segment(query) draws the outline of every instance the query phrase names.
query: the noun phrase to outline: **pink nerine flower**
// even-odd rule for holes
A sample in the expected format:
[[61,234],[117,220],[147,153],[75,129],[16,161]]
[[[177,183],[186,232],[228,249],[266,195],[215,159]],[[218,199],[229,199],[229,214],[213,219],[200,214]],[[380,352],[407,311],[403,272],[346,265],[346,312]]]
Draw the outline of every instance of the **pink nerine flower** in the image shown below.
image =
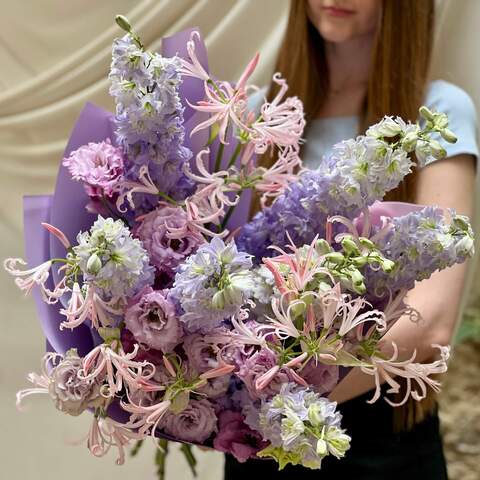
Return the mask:
[[115,187],[124,170],[124,157],[122,149],[112,146],[109,138],[108,140],[98,143],[90,142],[71,153],[70,156],[64,159],[63,163],[69,170],[73,179],[84,183],[87,194],[93,197],[112,196]]
[[244,383],[252,399],[266,398],[275,395],[280,391],[282,384],[293,381],[293,377],[290,369],[280,367],[275,354],[266,348],[262,348],[247,359],[236,374]]
[[215,437],[213,445],[215,449],[223,452],[232,454],[239,462],[244,462],[250,458],[255,457],[256,453],[267,446],[267,442],[263,441],[261,435],[257,432],[253,430],[244,423],[242,413],[227,410],[220,413],[218,418],[219,434]]
[[147,287],[135,297],[125,312],[125,325],[131,332],[137,341],[148,346],[166,353],[171,351],[180,341],[182,334],[182,328],[178,319],[175,313],[175,307],[171,301],[167,299],[161,291],[155,291],[151,288]]
[[185,212],[182,208],[169,205],[165,203],[160,203],[158,208],[142,217],[141,222],[136,229],[135,234],[142,242],[150,257],[150,262],[157,268],[158,272],[163,272],[172,275],[179,264],[188,256],[195,252],[199,245],[205,242],[200,233],[193,231],[187,217]]
[[181,440],[192,442],[201,443],[208,439],[212,434],[217,431],[217,418],[214,410],[209,401],[204,399],[200,400],[191,400],[186,408],[179,413],[175,414],[169,411],[164,415],[160,422],[159,427],[163,428],[165,432]]

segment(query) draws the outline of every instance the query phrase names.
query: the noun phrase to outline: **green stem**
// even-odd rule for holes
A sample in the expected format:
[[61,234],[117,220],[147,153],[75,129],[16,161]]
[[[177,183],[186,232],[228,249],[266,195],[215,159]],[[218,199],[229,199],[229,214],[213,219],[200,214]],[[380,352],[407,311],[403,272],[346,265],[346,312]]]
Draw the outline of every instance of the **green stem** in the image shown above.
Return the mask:
[[220,231],[224,230],[235,209],[236,205],[231,205],[233,206],[230,206],[226,214],[221,223],[220,227]]
[[192,446],[188,444],[182,444],[181,448],[180,448],[187,462],[194,477],[197,477],[196,467],[197,461],[192,451]]
[[214,172],[218,172],[220,170],[221,162],[223,155],[225,145],[224,144],[220,142],[217,152]]
[[63,258],[53,258],[49,260],[53,263],[67,263],[72,264],[72,262],[69,262],[67,259]]
[[165,193],[160,191],[156,194],[161,197],[170,203],[176,206],[178,206],[179,205],[177,201],[176,201],[171,197]]
[[135,444],[131,450],[130,454],[132,458],[133,457],[136,456],[138,453],[143,444],[144,440],[138,440]]
[[157,450],[155,457],[155,463],[157,466],[157,474],[159,480],[165,480],[165,475],[166,459],[168,452],[168,440],[164,439],[159,439],[159,448]]
[[236,147],[230,160],[227,166],[227,170],[228,169],[234,165],[243,147],[243,145],[239,142]]
[[226,102],[226,99],[223,93],[218,86],[212,79],[208,79],[207,82],[207,84],[211,85],[214,89],[215,91],[223,102]]

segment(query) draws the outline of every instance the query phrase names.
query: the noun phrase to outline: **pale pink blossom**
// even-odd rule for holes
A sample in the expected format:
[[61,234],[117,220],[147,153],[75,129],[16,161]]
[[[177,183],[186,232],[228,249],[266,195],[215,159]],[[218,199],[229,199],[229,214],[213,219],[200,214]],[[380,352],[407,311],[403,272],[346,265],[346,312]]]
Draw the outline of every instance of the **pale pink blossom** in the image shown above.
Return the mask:
[[16,405],[19,410],[23,409],[22,403],[25,397],[35,394],[49,394],[49,388],[51,381],[51,369],[60,362],[63,357],[60,354],[49,352],[42,357],[41,368],[41,373],[39,374],[32,372],[27,375],[27,379],[33,386],[32,388],[24,389],[16,393]]
[[119,193],[119,195],[116,201],[116,206],[119,212],[125,213],[127,209],[124,205],[126,200],[133,210],[135,206],[133,199],[133,194],[140,193],[155,195],[159,195],[159,190],[151,178],[149,172],[147,165],[142,165],[139,170],[138,177],[138,182],[127,180],[122,181],[117,184],[116,189]]
[[60,324],[60,329],[68,328],[72,329],[77,327],[86,321],[89,320],[94,328],[105,327],[111,326],[113,322],[112,316],[117,316],[123,314],[123,308],[117,304],[116,298],[109,301],[103,300],[98,294],[93,286],[89,284],[85,285],[85,296],[79,284],[75,282],[72,288],[71,296],[66,307],[59,310],[67,319]]
[[[264,259],[264,263],[271,272],[275,280],[276,286],[282,294],[291,294],[297,297],[313,279],[316,274],[321,273],[333,279],[328,269],[322,267],[323,257],[316,253],[315,246],[318,237],[314,238],[306,251],[302,248],[298,248],[287,234],[291,244],[288,246],[292,253],[287,253],[276,245],[271,248],[281,254],[268,259]],[[287,276],[283,274],[276,264],[288,266],[288,271]]]
[[94,416],[92,422],[87,439],[87,447],[92,454],[97,457],[101,457],[107,454],[111,447],[116,447],[118,450],[118,457],[116,460],[116,465],[123,465],[125,458],[125,446],[129,444],[132,440],[141,440],[145,438],[145,435],[135,431],[107,417],[100,417]]
[[131,414],[129,420],[126,425],[130,428],[134,429],[144,436],[150,434],[154,436],[156,430],[160,422],[167,412],[172,403],[169,399],[157,401],[152,403],[150,396],[145,396],[146,402],[143,399],[141,394],[136,402],[129,397],[128,402],[122,401],[121,405],[123,409]]
[[204,79],[205,98],[191,107],[199,111],[210,115],[206,121],[201,122],[192,130],[191,135],[201,130],[208,128],[214,124],[218,124],[219,128],[218,136],[221,143],[226,144],[226,140],[227,130],[230,122],[237,126],[240,130],[245,131],[247,127],[243,118],[245,116],[247,104],[246,97],[246,84],[258,64],[259,56],[257,53],[248,64],[235,86],[227,82],[217,82],[211,79],[205,71],[196,57],[195,52],[192,51],[193,55],[190,55],[192,63],[184,62],[184,74]]
[[265,208],[269,199],[273,199],[282,194],[290,184],[298,179],[298,174],[294,173],[295,169],[302,164],[298,152],[289,148],[282,152],[276,162],[268,169],[261,167],[258,168],[258,175],[262,179],[255,182],[254,186],[255,190],[262,192],[261,201],[262,208]]
[[210,77],[199,61],[195,51],[196,47],[195,42],[201,40],[200,35],[198,31],[193,31],[190,36],[190,38],[186,45],[187,47],[187,52],[191,62],[181,58],[182,66],[180,73],[184,76],[190,77],[197,78],[204,81],[209,81]]
[[281,78],[281,74],[277,73],[273,76],[273,81],[281,87],[272,102],[265,102],[262,106],[260,112],[260,118],[249,126],[250,139],[255,145],[256,153],[261,154],[265,153],[271,146],[286,147],[292,146],[298,149],[298,145],[301,139],[305,125],[303,106],[302,102],[296,97],[289,97],[284,100],[284,97],[288,89],[288,85],[285,79]]
[[139,348],[136,344],[133,351],[129,353],[124,352],[120,342],[114,341],[111,345],[103,344],[96,347],[84,357],[82,377],[86,379],[94,379],[98,377],[105,379],[106,387],[101,392],[106,399],[112,397],[126,387],[128,391],[135,391],[140,390],[147,391],[157,391],[165,388],[159,385],[155,385],[151,380],[155,373],[155,367],[150,363],[145,361],[141,362],[135,360]]
[[25,270],[20,270],[17,265],[28,265],[22,258],[9,258],[4,261],[4,269],[11,275],[15,277],[15,283],[20,290],[24,291],[26,295],[30,294],[34,286],[39,286],[43,300],[47,303],[52,304],[57,302],[58,300],[68,289],[65,284],[65,277],[55,286],[53,291],[44,286],[49,278],[50,270],[53,264],[52,260],[47,261],[33,268]]
[[371,356],[369,360],[372,363],[368,366],[361,366],[361,370],[368,375],[374,376],[375,380],[376,388],[374,395],[368,402],[373,403],[379,399],[381,395],[381,383],[383,379],[390,387],[387,393],[398,393],[401,387],[399,382],[394,377],[402,378],[406,380],[406,391],[402,400],[397,403],[393,402],[386,397],[384,398],[386,402],[393,406],[399,406],[405,404],[409,397],[419,401],[425,398],[427,394],[427,388],[429,387],[436,392],[440,392],[440,382],[431,376],[447,372],[447,364],[450,353],[450,346],[431,345],[440,350],[440,358],[431,363],[415,363],[416,352],[415,350],[410,358],[402,361],[398,359],[398,346],[392,341],[393,353],[389,360],[377,355]]

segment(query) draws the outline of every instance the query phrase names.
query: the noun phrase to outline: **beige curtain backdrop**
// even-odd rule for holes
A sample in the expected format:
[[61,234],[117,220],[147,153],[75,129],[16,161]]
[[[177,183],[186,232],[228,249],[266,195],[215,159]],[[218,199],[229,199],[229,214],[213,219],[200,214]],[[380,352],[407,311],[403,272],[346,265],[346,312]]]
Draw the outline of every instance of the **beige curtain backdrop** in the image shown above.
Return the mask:
[[[20,0],[12,1],[2,0],[0,14],[0,257],[23,256],[22,233],[22,195],[48,193],[52,191],[58,166],[73,123],[85,102],[91,101],[112,110],[106,77],[109,67],[111,41],[121,33],[113,21],[114,14],[121,13],[127,15],[148,46],[158,47],[161,37],[191,26],[199,26],[207,43],[211,69],[221,78],[234,79],[256,50],[261,52],[262,64],[253,81],[260,85],[267,83],[285,24],[288,0]],[[17,414],[14,405],[14,393],[26,385],[24,378],[27,372],[38,369],[44,343],[31,300],[22,298],[6,274],[0,273],[1,308],[0,385],[0,438],[1,478],[91,480],[109,478],[155,478],[152,464],[153,446],[147,443],[137,458],[128,460],[124,467],[115,467],[113,454],[103,459],[92,458],[85,448],[69,446],[72,441],[81,439],[88,429],[89,417],[72,418],[58,414],[47,399],[31,399],[27,413]],[[480,106],[480,68],[475,49],[478,42],[475,19],[480,18],[480,2],[473,0],[447,0],[438,4],[441,22],[435,77],[450,80],[464,87]],[[222,454],[199,452],[199,479],[220,480],[223,462]],[[168,463],[170,478],[187,479],[192,478],[176,448]]]

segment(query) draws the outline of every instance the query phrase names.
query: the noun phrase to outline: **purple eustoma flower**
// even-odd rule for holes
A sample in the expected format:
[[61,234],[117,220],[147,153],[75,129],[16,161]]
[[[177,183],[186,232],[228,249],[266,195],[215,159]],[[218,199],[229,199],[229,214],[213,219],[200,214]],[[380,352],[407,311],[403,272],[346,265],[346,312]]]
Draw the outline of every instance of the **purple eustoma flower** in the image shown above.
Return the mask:
[[176,315],[174,305],[166,297],[162,291],[156,291],[149,287],[147,287],[135,297],[128,307],[125,313],[125,325],[131,332],[137,341],[152,348],[162,351],[166,353],[172,351],[175,346],[179,343],[182,335],[182,328]]
[[90,197],[110,197],[114,194],[114,189],[123,173],[124,169],[124,155],[121,148],[114,147],[111,143],[110,138],[105,141],[95,143],[91,142],[80,147],[63,160],[63,165],[67,167],[73,179],[84,183],[85,190]]
[[161,421],[160,426],[167,433],[181,440],[189,442],[202,443],[210,437],[213,433],[217,431],[217,418],[214,410],[210,402],[206,399],[198,400],[192,399],[184,410],[176,414],[168,411]]
[[150,259],[150,263],[156,267],[158,273],[165,273],[172,276],[179,264],[187,257],[195,252],[199,245],[205,242],[201,234],[193,232],[188,228],[187,219],[185,211],[181,208],[162,203],[157,209],[143,216],[139,225],[135,230],[135,236],[141,240],[144,247],[149,254]]
[[244,462],[251,458],[256,456],[256,453],[267,446],[267,442],[263,441],[261,435],[245,424],[243,415],[239,412],[230,411],[226,410],[219,414],[218,421],[219,434],[215,437],[213,445],[215,449],[223,452],[232,454],[239,462]]

